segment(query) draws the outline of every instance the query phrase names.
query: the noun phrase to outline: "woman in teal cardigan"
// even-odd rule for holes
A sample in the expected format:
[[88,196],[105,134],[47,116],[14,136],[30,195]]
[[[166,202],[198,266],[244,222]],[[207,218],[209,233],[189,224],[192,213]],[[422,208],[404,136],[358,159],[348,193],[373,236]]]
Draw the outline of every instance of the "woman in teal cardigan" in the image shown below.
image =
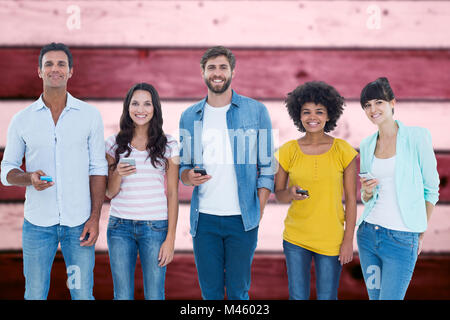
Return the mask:
[[405,296],[423,240],[427,225],[439,195],[439,179],[436,160],[433,149],[430,132],[426,128],[405,126],[400,121],[392,119],[396,102],[394,94],[386,78],[380,78],[365,86],[361,93],[360,103],[369,120],[378,127],[378,131],[360,142],[360,171],[370,173],[373,178],[361,178],[361,200],[365,206],[363,214],[358,221],[357,241],[361,266],[370,300],[401,300]]

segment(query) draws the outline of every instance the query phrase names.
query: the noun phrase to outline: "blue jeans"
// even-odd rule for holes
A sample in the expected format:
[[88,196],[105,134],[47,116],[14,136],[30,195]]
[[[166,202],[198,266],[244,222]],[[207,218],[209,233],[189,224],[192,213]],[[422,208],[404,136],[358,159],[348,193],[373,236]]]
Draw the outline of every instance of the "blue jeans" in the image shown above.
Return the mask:
[[383,227],[365,222],[362,222],[357,231],[357,239],[360,262],[370,301],[371,300],[402,300],[405,295],[411,279],[417,258],[418,243],[419,233],[398,231],[387,229]]
[[339,285],[339,281],[342,268],[338,260],[338,256],[328,256],[319,254],[283,240],[283,247],[286,258],[286,262],[288,278],[290,300],[308,300],[310,296],[310,284],[311,266],[312,258],[314,258],[316,279],[316,291],[318,300],[337,300],[337,293]]
[[208,214],[200,213],[196,235],[193,238],[193,249],[200,287],[202,294],[202,298],[206,300],[223,300],[226,286],[226,295],[229,300],[249,300],[248,292],[250,288],[251,276],[251,266],[255,249],[257,244],[258,228],[247,231],[244,230],[244,226],[240,215],[230,216],[219,216]]
[[168,227],[168,220],[161,220],[143,221],[123,219],[112,216],[110,216],[107,231],[107,239],[110,263],[114,287],[114,300],[130,300],[134,299],[134,274],[136,266],[138,252],[140,259],[143,273],[144,291],[145,300],[164,300],[165,296],[165,279],[166,267],[162,267],[158,266],[158,257],[161,245],[166,239]]
[[37,226],[24,219],[22,239],[23,245],[23,267],[25,279],[25,293],[24,298],[28,300],[46,300],[50,286],[51,270],[55,255],[57,250],[59,242],[66,266],[68,275],[68,279],[67,283],[73,300],[93,300],[93,272],[95,261],[95,250],[94,246],[84,247],[80,246],[80,238],[85,224],[76,227],[72,227],[57,225],[46,227]]

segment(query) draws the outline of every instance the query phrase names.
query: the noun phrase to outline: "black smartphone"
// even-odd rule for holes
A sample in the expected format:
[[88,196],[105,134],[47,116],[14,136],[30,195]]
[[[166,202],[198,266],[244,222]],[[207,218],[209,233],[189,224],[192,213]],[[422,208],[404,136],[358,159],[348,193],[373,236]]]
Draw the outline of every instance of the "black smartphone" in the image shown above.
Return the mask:
[[203,175],[207,175],[207,173],[205,169],[201,168],[194,168],[194,173],[200,173],[203,177]]
[[299,194],[306,195],[304,196],[309,196],[308,190],[296,189],[296,193]]

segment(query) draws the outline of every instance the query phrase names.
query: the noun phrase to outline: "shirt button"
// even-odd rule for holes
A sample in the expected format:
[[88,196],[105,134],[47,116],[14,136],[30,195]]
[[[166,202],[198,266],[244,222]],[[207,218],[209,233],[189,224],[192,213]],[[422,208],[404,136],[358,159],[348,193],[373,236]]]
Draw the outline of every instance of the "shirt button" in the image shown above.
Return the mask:
[[375,226],[375,230],[378,230],[380,228],[377,226]]

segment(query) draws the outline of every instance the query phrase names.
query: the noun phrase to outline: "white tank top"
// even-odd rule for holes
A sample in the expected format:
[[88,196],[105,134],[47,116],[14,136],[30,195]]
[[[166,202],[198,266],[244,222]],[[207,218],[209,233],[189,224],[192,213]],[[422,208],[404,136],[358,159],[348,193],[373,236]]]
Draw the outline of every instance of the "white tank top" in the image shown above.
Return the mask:
[[403,221],[398,203],[395,182],[395,156],[387,159],[380,159],[374,156],[372,167],[372,174],[378,181],[379,190],[378,194],[378,198],[372,210],[365,220],[366,222],[384,227],[388,229],[400,231],[406,231],[410,232],[411,230],[407,228]]

